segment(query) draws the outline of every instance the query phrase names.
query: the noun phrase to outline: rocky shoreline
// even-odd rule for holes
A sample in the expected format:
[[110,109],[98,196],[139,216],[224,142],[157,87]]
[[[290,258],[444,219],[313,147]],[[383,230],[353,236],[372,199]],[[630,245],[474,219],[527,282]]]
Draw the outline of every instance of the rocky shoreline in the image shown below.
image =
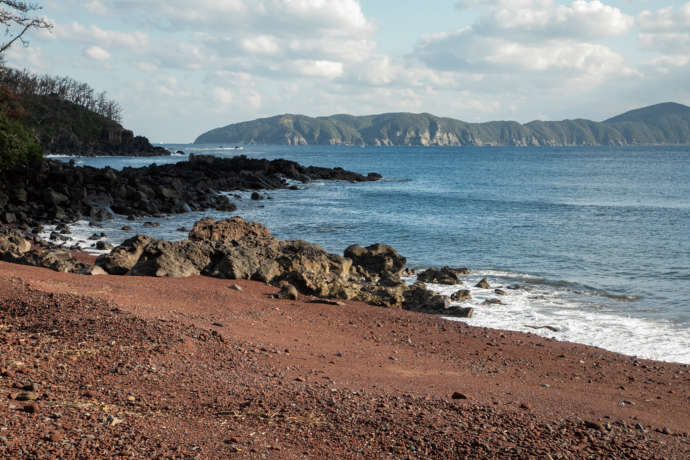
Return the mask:
[[[281,241],[272,236],[268,229],[255,222],[246,222],[239,217],[217,221],[207,218],[197,221],[186,240],[173,242],[158,240],[142,235],[134,236],[95,260],[93,265],[80,262],[69,252],[37,239],[32,242],[16,231],[0,236],[0,260],[15,263],[86,275],[119,275],[182,278],[200,275],[223,279],[259,281],[282,288],[278,296],[296,300],[300,294],[325,299],[355,300],[382,307],[396,308],[455,317],[471,317],[474,309],[452,306],[448,297],[437,295],[427,289],[421,281],[410,286],[400,278],[409,271],[406,267],[406,259],[390,246],[376,243],[365,248],[358,245],[349,246],[342,256],[329,253],[317,245],[302,241]],[[454,284],[461,284],[456,274],[467,273],[466,269],[454,270],[446,267],[439,272],[454,277]],[[434,276],[431,268],[419,276],[422,281]]]
[[[294,162],[283,160],[253,160],[240,156],[229,159],[191,155],[188,161],[162,166],[152,165],[145,168],[99,169],[52,161],[42,163],[37,173],[28,168],[18,169],[4,177],[4,189],[0,189],[1,214],[9,228],[18,228],[0,235],[0,260],[70,273],[168,277],[210,276],[218,278],[255,280],[282,287],[281,296],[296,298],[298,293],[333,299],[358,300],[372,305],[399,308],[448,316],[471,317],[473,309],[451,306],[448,297],[436,295],[419,282],[411,286],[401,280],[407,260],[388,245],[376,244],[364,248],[358,245],[347,248],[342,256],[328,253],[321,247],[304,241],[279,241],[263,226],[237,217],[216,222],[211,219],[203,219],[195,224],[187,240],[175,242],[161,241],[139,234],[114,249],[101,241],[103,250],[113,250],[98,258],[93,265],[78,261],[73,254],[51,240],[59,241],[69,230],[68,224],[86,215],[92,223],[113,218],[115,213],[127,215],[131,218],[211,208],[231,212],[237,207],[220,191],[295,188],[288,180],[305,183],[316,180],[377,181],[382,177],[374,172],[365,176],[338,168],[303,167]],[[45,221],[59,222],[49,241],[44,241],[38,236]],[[254,192],[251,199],[263,199],[259,192]],[[51,184],[47,189],[37,184]]]
[[116,123],[103,127],[97,140],[86,141],[70,131],[64,131],[54,136],[41,136],[42,145],[47,155],[85,156],[89,157],[104,156],[132,156],[143,157],[168,156],[172,153],[164,147],[152,145],[147,137],[141,136],[135,136],[133,131],[123,128]]
[[226,159],[209,156],[191,156],[188,161],[164,165],[152,165],[141,168],[126,168],[121,171],[110,168],[79,167],[72,164],[47,159],[38,165],[15,168],[4,172],[0,181],[0,222],[26,229],[50,222],[70,223],[83,217],[94,222],[110,218],[116,213],[134,218],[164,214],[182,213],[194,210],[215,209],[231,212],[237,208],[227,196],[219,193],[240,190],[267,190],[295,187],[288,180],[305,183],[315,180],[344,180],[354,182],[379,180],[381,176],[375,173],[365,176],[338,168],[305,167],[288,160],[256,160],[242,156]]

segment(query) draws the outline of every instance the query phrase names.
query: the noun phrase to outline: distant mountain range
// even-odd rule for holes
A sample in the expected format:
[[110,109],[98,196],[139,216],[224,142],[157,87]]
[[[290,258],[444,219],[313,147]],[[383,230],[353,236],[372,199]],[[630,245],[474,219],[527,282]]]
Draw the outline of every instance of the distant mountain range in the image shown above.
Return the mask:
[[486,145],[501,146],[566,146],[690,144],[690,107],[675,103],[663,103],[627,112],[602,122],[580,119],[557,121],[533,121],[524,125],[513,121],[498,121],[482,123],[469,123],[449,118],[442,118],[430,114],[394,113],[364,116],[336,115],[325,117],[311,117],[287,114],[229,125],[206,132],[197,138],[195,143],[236,144],[323,145],[358,145],[393,146],[397,145],[438,146]]

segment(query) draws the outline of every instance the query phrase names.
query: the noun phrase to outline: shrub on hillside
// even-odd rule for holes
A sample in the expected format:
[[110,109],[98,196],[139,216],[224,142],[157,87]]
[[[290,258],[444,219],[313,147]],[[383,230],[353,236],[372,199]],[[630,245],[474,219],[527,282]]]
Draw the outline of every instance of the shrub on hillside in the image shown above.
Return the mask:
[[18,165],[29,164],[42,160],[42,149],[35,135],[15,119],[8,118],[5,114],[0,111],[0,170]]

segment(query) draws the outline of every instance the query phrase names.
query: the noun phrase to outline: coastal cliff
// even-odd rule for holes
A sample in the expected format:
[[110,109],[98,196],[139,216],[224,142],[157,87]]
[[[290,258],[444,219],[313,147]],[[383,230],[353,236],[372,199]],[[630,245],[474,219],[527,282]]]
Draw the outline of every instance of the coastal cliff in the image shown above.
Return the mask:
[[194,143],[272,144],[287,145],[350,145],[397,146],[401,145],[424,146],[485,146],[566,146],[690,144],[690,107],[674,103],[664,103],[632,111],[601,122],[580,119],[557,121],[535,121],[525,124],[512,121],[497,121],[482,123],[470,123],[450,118],[442,118],[430,114],[394,113],[364,116],[340,115],[313,118],[302,115],[287,114],[230,125],[209,131],[198,137]]
[[147,137],[135,136],[133,131],[126,129],[118,122],[103,116],[93,111],[55,96],[31,96],[22,96],[21,103],[26,113],[22,120],[23,124],[36,133],[40,144],[46,154],[58,154],[87,156],[110,155],[148,156],[170,155],[168,151],[161,147],[152,146]]
[[18,70],[3,66],[0,61],[0,168],[40,160],[42,154],[56,154],[90,156],[109,155],[148,156],[170,155],[168,151],[161,147],[152,146],[147,138],[134,135],[133,131],[124,128],[121,124],[121,106],[109,98],[105,92],[98,93],[86,83],[79,82],[69,77],[39,76],[26,70]]

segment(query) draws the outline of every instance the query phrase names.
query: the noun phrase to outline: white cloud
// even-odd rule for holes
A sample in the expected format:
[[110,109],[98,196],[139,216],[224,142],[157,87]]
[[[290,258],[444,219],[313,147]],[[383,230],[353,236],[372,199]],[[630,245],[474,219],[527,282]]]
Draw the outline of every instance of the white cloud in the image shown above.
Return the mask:
[[110,53],[106,50],[98,46],[88,46],[84,51],[84,55],[90,59],[101,61],[108,61],[111,57]]
[[[197,0],[192,7],[184,0],[153,0],[146,2],[133,2],[129,0],[110,0],[107,5],[110,14],[127,14],[127,23],[135,26],[138,20],[150,30],[152,23],[160,28],[150,33],[129,33],[103,29],[96,25],[86,26],[77,22],[56,27],[56,37],[97,45],[106,48],[124,47],[137,54],[136,66],[145,71],[151,71],[149,64],[142,67],[141,62],[154,62],[158,69],[176,70],[241,71],[278,78],[301,76],[330,80],[343,76],[351,64],[366,62],[374,56],[376,45],[372,38],[374,28],[364,15],[358,0]],[[100,1],[91,6],[98,10],[107,3]]]
[[587,40],[597,37],[617,36],[626,32],[633,26],[634,18],[623,13],[620,9],[609,6],[597,0],[577,0],[565,5],[560,4],[553,0],[501,0],[485,14],[481,18],[475,28],[479,33],[494,35],[516,34],[518,37],[538,39],[571,38]]
[[108,9],[106,5],[100,0],[93,0],[88,2],[84,5],[86,9],[90,12],[95,14],[104,15],[108,14]]
[[309,77],[320,77],[330,79],[336,78],[344,74],[344,67],[342,63],[338,62],[323,60],[298,60],[289,63],[289,65],[296,74],[300,74]]
[[264,30],[270,30],[274,33],[281,34],[285,32],[292,33],[299,31],[303,34],[310,33],[314,35],[331,34],[344,35],[372,30],[373,26],[365,17],[357,0],[196,0],[192,6],[185,0],[150,0],[146,2],[133,2],[129,0],[110,0],[111,10],[131,13],[133,9],[142,12],[149,17],[159,17],[178,29],[189,27],[196,29],[201,25],[205,27],[218,27],[225,31],[232,29],[252,30],[259,26]]
[[506,73],[512,75],[517,79],[521,77],[519,72],[555,72],[566,78],[584,74],[597,74],[602,77],[617,73],[624,69],[625,63],[623,56],[602,45],[566,40],[548,40],[541,43],[511,41],[504,38],[483,36],[470,29],[456,33],[446,34],[426,39],[420,44],[413,55],[433,68],[449,71],[460,71],[478,73]]
[[676,10],[672,7],[666,7],[656,11],[643,10],[638,17],[638,24],[641,30],[645,32],[661,32],[665,33],[678,32],[687,32],[690,27],[690,1]]
[[[497,84],[518,87],[537,85],[545,89],[562,88],[569,84],[596,85],[616,75],[633,75],[634,71],[627,66],[623,55],[600,43],[592,43],[593,39],[623,34],[631,28],[635,20],[620,10],[598,1],[575,0],[567,4],[560,4],[552,0],[500,0],[496,2],[473,1],[457,3],[459,8],[481,5],[487,7],[476,23],[461,30],[424,37],[418,43],[410,58],[418,60],[431,68],[455,74],[488,90],[488,79]],[[499,92],[504,90],[505,86],[494,88]]]
[[18,68],[27,68],[36,71],[42,71],[47,70],[46,61],[41,48],[36,46],[33,46],[26,48],[19,45],[11,46],[4,54],[5,59],[6,57],[8,65]]
[[233,93],[229,89],[216,86],[212,91],[212,95],[214,100],[222,105],[230,104],[233,100]]
[[641,44],[648,49],[657,50],[667,54],[673,54],[683,56],[690,56],[690,2],[676,9],[672,7],[668,7],[655,11],[650,11],[646,10],[641,12],[637,20],[640,30],[639,39]]
[[243,50],[249,53],[260,54],[275,54],[281,51],[277,38],[269,35],[258,35],[260,36],[248,37],[241,40],[241,46]]
[[652,60],[649,64],[653,71],[664,74],[670,74],[678,70],[683,70],[687,71],[690,67],[690,56],[661,56]]
[[106,30],[95,25],[85,26],[76,21],[69,24],[56,24],[52,32],[53,37],[60,40],[70,40],[85,43],[96,43],[101,46],[112,47],[122,47],[134,51],[140,50],[148,45],[148,34],[141,32],[137,32],[131,33],[112,30]]
[[690,55],[690,33],[641,33],[638,37],[641,44],[647,48],[671,54]]

